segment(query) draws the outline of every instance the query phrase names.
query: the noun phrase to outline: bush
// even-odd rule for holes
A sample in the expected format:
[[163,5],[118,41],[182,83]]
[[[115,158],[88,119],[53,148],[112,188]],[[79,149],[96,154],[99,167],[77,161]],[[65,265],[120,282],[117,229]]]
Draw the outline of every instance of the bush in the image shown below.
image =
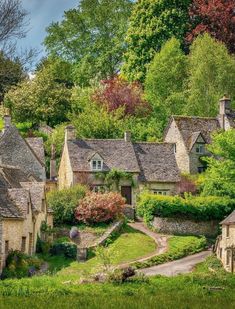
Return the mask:
[[72,225],[76,223],[75,215],[74,214],[75,210],[79,203],[79,200],[83,198],[85,195],[87,191],[86,187],[81,185],[77,185],[71,188],[58,191],[52,191],[47,194],[48,206],[54,211],[53,216],[55,225],[67,224]]
[[155,195],[147,192],[143,192],[140,196],[137,207],[137,214],[145,219],[143,220],[148,224],[152,221],[154,216],[166,217],[179,218],[191,219],[197,221],[217,220],[221,220],[235,209],[235,200],[225,197],[218,197],[210,196],[206,197],[196,196],[189,196],[189,195],[184,198],[177,196],[163,196]]
[[79,206],[76,211],[76,218],[80,221],[93,224],[94,223],[111,221],[119,216],[123,211],[125,203],[125,199],[118,193],[112,192],[103,194],[97,193],[92,193],[88,195],[83,199],[80,202]]
[[62,255],[66,258],[76,259],[77,255],[77,247],[75,244],[68,242],[55,242],[52,246],[50,250],[50,254],[55,255]]
[[144,268],[165,263],[171,261],[179,259],[184,257],[190,255],[197,253],[203,250],[206,246],[206,239],[203,235],[203,237],[189,236],[174,236],[169,239],[168,246],[169,248],[167,252],[156,256],[146,261],[142,262],[137,262],[133,264],[134,267],[139,268]]
[[8,256],[6,260],[6,266],[3,270],[1,277],[2,279],[13,278],[18,278],[29,277],[33,275],[38,270],[39,270],[43,262],[43,261],[39,259],[36,257],[29,256],[19,251],[11,251],[8,255]]

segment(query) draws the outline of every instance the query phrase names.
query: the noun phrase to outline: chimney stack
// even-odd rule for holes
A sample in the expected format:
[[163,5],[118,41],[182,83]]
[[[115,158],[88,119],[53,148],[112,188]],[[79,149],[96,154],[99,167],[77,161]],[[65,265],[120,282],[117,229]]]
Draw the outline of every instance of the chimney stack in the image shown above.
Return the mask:
[[57,175],[56,164],[56,153],[55,144],[52,144],[51,147],[51,152],[50,167],[50,180],[56,180]]
[[124,134],[124,138],[125,142],[131,142],[131,132],[130,131],[126,131]]
[[75,140],[76,138],[76,131],[74,126],[70,125],[68,125],[65,129],[65,141],[71,140]]
[[225,115],[230,113],[231,111],[231,99],[229,98],[225,95],[224,94],[223,98],[220,99],[220,115]]

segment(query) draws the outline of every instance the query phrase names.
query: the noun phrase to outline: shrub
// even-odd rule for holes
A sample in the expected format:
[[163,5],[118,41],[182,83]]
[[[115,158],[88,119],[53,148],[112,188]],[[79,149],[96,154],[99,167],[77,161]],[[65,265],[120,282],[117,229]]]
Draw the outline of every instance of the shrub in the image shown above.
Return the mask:
[[54,224],[56,225],[67,224],[71,225],[76,223],[76,220],[74,214],[75,210],[79,203],[79,200],[83,198],[87,192],[87,188],[81,185],[77,185],[71,188],[58,191],[52,191],[47,194],[48,205],[54,212],[53,217],[54,215]]
[[118,193],[112,192],[103,194],[97,193],[92,193],[86,196],[85,198],[81,200],[79,206],[76,211],[76,218],[80,221],[87,223],[91,223],[106,222],[111,221],[121,214],[123,210],[125,203],[125,199]]
[[183,257],[197,253],[203,250],[206,246],[206,239],[203,235],[203,237],[189,236],[174,236],[169,239],[168,246],[169,248],[167,252],[156,256],[147,260],[148,261],[141,262],[137,262],[132,265],[136,267],[137,268],[143,268],[161,264],[178,259],[183,258]]
[[6,266],[3,270],[1,277],[2,279],[13,278],[20,278],[32,276],[38,270],[39,270],[43,262],[43,261],[39,259],[36,257],[29,256],[19,251],[11,251],[8,255],[7,259],[6,260]]
[[140,196],[137,207],[137,214],[145,219],[143,220],[148,224],[152,221],[154,216],[166,217],[181,218],[191,219],[197,221],[217,220],[221,220],[235,209],[235,199],[231,199],[226,197],[218,197],[210,196],[206,197],[196,196],[191,196],[189,195],[184,198],[177,196],[163,196],[155,195],[147,192],[143,192]]
[[52,246],[50,250],[50,254],[55,255],[62,255],[66,258],[76,259],[77,255],[77,247],[75,244],[68,242],[55,242]]

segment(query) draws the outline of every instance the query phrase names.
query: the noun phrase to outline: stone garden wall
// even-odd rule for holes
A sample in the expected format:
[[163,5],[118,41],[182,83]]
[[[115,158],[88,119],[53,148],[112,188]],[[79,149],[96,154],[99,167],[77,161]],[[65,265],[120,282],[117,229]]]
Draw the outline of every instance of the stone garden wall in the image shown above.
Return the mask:
[[163,233],[169,234],[188,235],[203,235],[213,237],[218,235],[219,222],[217,221],[201,221],[197,222],[190,220],[183,219],[177,218],[168,218],[154,217],[154,219],[152,223],[152,225],[158,232]]

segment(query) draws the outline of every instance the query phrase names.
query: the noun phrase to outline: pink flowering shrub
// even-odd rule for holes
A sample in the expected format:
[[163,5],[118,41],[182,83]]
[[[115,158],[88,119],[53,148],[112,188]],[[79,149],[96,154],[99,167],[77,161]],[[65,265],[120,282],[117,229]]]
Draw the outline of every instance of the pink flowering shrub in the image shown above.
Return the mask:
[[123,212],[123,210],[125,203],[125,199],[118,193],[112,192],[102,194],[100,193],[91,193],[86,196],[80,201],[75,213],[76,219],[85,223],[91,223],[106,222],[110,221],[114,219]]

